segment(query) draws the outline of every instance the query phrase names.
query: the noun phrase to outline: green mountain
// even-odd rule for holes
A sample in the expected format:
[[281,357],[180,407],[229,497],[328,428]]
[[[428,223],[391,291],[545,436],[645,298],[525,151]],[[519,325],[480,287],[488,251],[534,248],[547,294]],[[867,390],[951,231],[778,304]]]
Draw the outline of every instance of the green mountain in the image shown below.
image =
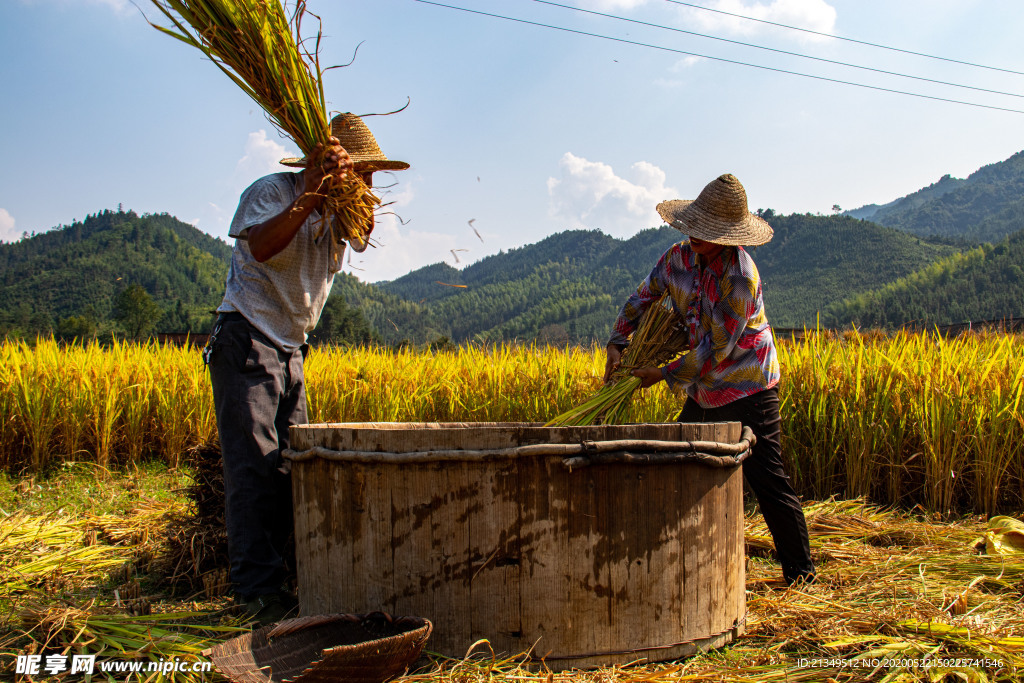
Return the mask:
[[[640,232],[628,240],[615,239],[597,231],[570,231],[556,234],[537,243],[492,256],[459,270],[445,264],[433,264],[390,282],[366,285],[350,277],[336,279],[335,291],[364,314],[375,336],[389,343],[424,343],[446,339],[456,342],[518,340],[578,343],[606,339],[619,308],[669,246],[683,238],[678,231],[665,226]],[[774,241],[751,251],[761,272],[769,318],[778,327],[813,326],[820,311],[853,293],[864,292],[912,273],[957,252],[955,248],[846,216],[778,215],[769,211],[763,213],[775,229]]]
[[70,336],[113,331],[118,297],[132,285],[140,285],[160,309],[159,320],[153,321],[158,329],[177,332],[196,331],[210,327],[211,313],[222,297],[230,254],[230,246],[167,214],[148,215],[106,210],[74,223],[9,244],[0,244],[0,335],[29,336],[36,333],[68,332]]
[[875,289],[846,299],[830,306],[823,312],[822,323],[826,326],[844,326],[852,323],[862,328],[892,328],[910,323],[923,328],[973,321],[1024,318],[1024,229],[995,245],[985,244],[977,248],[942,259],[924,269]]
[[771,242],[751,251],[762,277],[766,311],[773,325],[780,327],[814,326],[819,311],[858,292],[870,291],[881,285],[909,275],[957,252],[955,247],[930,241],[870,222],[846,216],[816,216],[805,214],[778,216],[767,212],[765,216],[773,227],[774,236]]
[[883,206],[872,205],[848,212],[851,217],[864,218],[883,225],[921,236],[939,236],[968,243],[997,242],[1024,227],[1021,219],[1024,215],[1024,150],[1003,161],[983,167],[964,179],[955,179],[947,175],[928,187]]
[[948,193],[963,186],[967,182],[963,179],[952,178],[948,173],[938,181],[907,196],[883,205],[871,204],[843,213],[851,217],[883,223],[888,215],[904,213],[917,209],[929,201],[936,200]]
[[[768,316],[776,327],[814,326],[820,314],[825,325],[893,326],[914,320],[937,324],[1021,315],[1024,206],[1012,193],[1024,189],[1024,153],[959,180],[948,178],[890,205],[863,210],[894,226],[846,215],[777,215],[770,210],[760,212],[774,227],[775,237],[770,243],[750,250],[761,273]],[[606,339],[621,304],[649,272],[663,252],[684,236],[664,225],[621,240],[593,230],[560,232],[534,244],[489,256],[460,270],[439,262],[392,281],[368,285],[347,274],[340,274],[311,343],[447,344],[453,342],[542,341],[556,343],[586,343]],[[222,295],[231,247],[166,214],[142,215],[106,210],[72,224],[10,244],[0,244],[0,336],[55,332],[64,337],[140,333],[147,315],[152,319],[149,331],[206,331]],[[965,250],[964,241],[972,236],[1016,234],[995,245]],[[921,227],[926,216],[955,216],[947,232]]]
[[645,276],[660,255],[681,235],[668,227],[643,231],[625,242],[596,231],[569,231],[553,235],[538,243],[492,255],[459,271],[442,263],[426,266],[396,280],[371,287],[357,283],[351,278],[335,282],[347,299],[362,311],[379,337],[392,343],[404,340],[420,343],[446,338],[459,342],[471,340],[486,342],[541,339],[558,342],[585,342],[606,337],[620,302]]

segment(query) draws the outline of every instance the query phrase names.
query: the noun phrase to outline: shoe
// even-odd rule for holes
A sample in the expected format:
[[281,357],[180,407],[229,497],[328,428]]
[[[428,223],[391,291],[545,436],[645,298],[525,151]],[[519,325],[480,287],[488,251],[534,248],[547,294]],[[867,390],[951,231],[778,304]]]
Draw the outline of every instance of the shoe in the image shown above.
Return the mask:
[[278,622],[292,616],[296,616],[298,612],[298,600],[293,594],[280,591],[253,597],[245,601],[245,611],[250,620],[254,621],[263,626]]

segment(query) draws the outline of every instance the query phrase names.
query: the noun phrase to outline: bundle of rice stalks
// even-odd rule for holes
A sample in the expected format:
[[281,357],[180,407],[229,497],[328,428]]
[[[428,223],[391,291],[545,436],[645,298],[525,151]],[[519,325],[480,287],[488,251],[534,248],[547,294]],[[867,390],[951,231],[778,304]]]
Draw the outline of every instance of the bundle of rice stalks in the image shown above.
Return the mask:
[[208,599],[225,594],[228,587],[227,578],[228,558],[225,520],[223,467],[220,449],[217,444],[206,444],[188,450],[185,461],[192,467],[194,482],[184,491],[190,503],[185,508],[170,515],[166,529],[167,551],[164,560],[168,566],[168,580],[172,585],[202,592]]
[[673,311],[670,296],[666,293],[646,310],[622,356],[620,365],[612,374],[607,383],[583,404],[552,419],[544,426],[564,426],[606,424],[623,424],[628,417],[632,397],[641,384],[641,379],[630,374],[634,369],[651,366],[659,366],[672,360],[688,347],[688,334],[683,320]]
[[[317,32],[311,52],[301,30],[306,10],[304,0],[297,0],[290,19],[279,0],[151,0],[170,21],[175,29],[150,22],[157,29],[198,49],[208,57],[263,109],[273,124],[296,143],[313,166],[319,164],[323,158],[314,158],[313,153],[319,143],[326,143],[330,135],[319,57],[321,33]],[[334,184],[325,196],[322,214],[328,222],[333,218],[342,238],[364,244],[373,224],[373,210],[380,202],[357,174],[348,173],[342,182]]]
[[148,550],[155,550],[160,538],[160,533],[167,521],[168,516],[179,512],[184,506],[180,501],[160,502],[150,499],[139,501],[127,514],[88,515],[84,520],[93,534],[112,545],[128,545],[144,547]]
[[[80,607],[56,606],[42,608],[28,607],[20,613],[22,630],[33,638],[37,650],[52,652],[70,652],[95,655],[98,659],[129,660],[148,662],[183,661],[203,662],[202,652],[221,638],[235,636],[248,629],[230,624],[211,623],[211,613],[185,610],[134,616],[121,614],[92,601]],[[182,668],[185,674],[160,675],[149,674],[146,680],[207,680],[201,675],[191,676],[188,668]]]
[[36,519],[22,511],[0,519],[0,573],[4,578],[0,594],[0,598],[8,598],[40,587],[54,593],[68,590],[103,575],[131,560],[133,556],[132,548],[102,546],[90,543],[87,521],[54,516]]

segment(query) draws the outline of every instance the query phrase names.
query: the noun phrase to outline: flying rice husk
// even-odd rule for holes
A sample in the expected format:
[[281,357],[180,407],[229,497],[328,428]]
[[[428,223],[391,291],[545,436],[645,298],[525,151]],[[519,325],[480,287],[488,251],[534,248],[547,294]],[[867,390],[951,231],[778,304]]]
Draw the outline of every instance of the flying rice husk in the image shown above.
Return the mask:
[[645,311],[622,356],[620,366],[611,375],[608,381],[586,402],[550,420],[545,426],[583,426],[599,424],[622,424],[627,420],[633,396],[641,384],[640,378],[630,375],[631,371],[637,368],[662,365],[674,359],[684,350],[688,348],[688,335],[684,322],[673,310],[670,297],[666,292]]
[[[312,52],[306,46],[308,41],[302,38],[301,25],[306,9],[304,0],[297,1],[289,19],[280,0],[151,0],[175,28],[149,23],[156,29],[198,49],[207,56],[265,111],[272,123],[295,142],[313,166],[323,160],[312,155],[316,146],[327,141],[331,134],[325,101],[319,55],[321,32],[317,32]],[[348,173],[342,181],[334,184],[325,196],[322,215],[326,221],[333,217],[339,238],[364,243],[372,229],[374,208],[381,203],[357,174]]]

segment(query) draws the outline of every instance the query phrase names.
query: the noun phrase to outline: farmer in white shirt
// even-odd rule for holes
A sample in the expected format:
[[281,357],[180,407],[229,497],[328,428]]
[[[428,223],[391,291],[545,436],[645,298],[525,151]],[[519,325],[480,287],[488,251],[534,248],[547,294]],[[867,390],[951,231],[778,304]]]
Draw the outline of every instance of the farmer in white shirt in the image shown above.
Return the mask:
[[[261,178],[244,191],[228,234],[236,239],[223,300],[206,353],[210,373],[224,466],[226,520],[231,579],[237,597],[251,617],[264,624],[278,621],[297,609],[297,599],[282,587],[286,577],[286,546],[293,527],[290,478],[280,470],[280,451],[288,447],[288,427],[308,422],[303,367],[307,336],[316,326],[347,246],[323,223],[320,213],[325,195],[349,173],[357,173],[371,186],[373,171],[408,169],[408,163],[387,160],[365,124],[355,115],[343,114],[332,119],[332,135],[326,148],[318,146],[309,159],[324,159],[320,165],[290,158],[281,163],[303,166],[303,171],[275,173]],[[366,242],[352,245],[361,252]]]

